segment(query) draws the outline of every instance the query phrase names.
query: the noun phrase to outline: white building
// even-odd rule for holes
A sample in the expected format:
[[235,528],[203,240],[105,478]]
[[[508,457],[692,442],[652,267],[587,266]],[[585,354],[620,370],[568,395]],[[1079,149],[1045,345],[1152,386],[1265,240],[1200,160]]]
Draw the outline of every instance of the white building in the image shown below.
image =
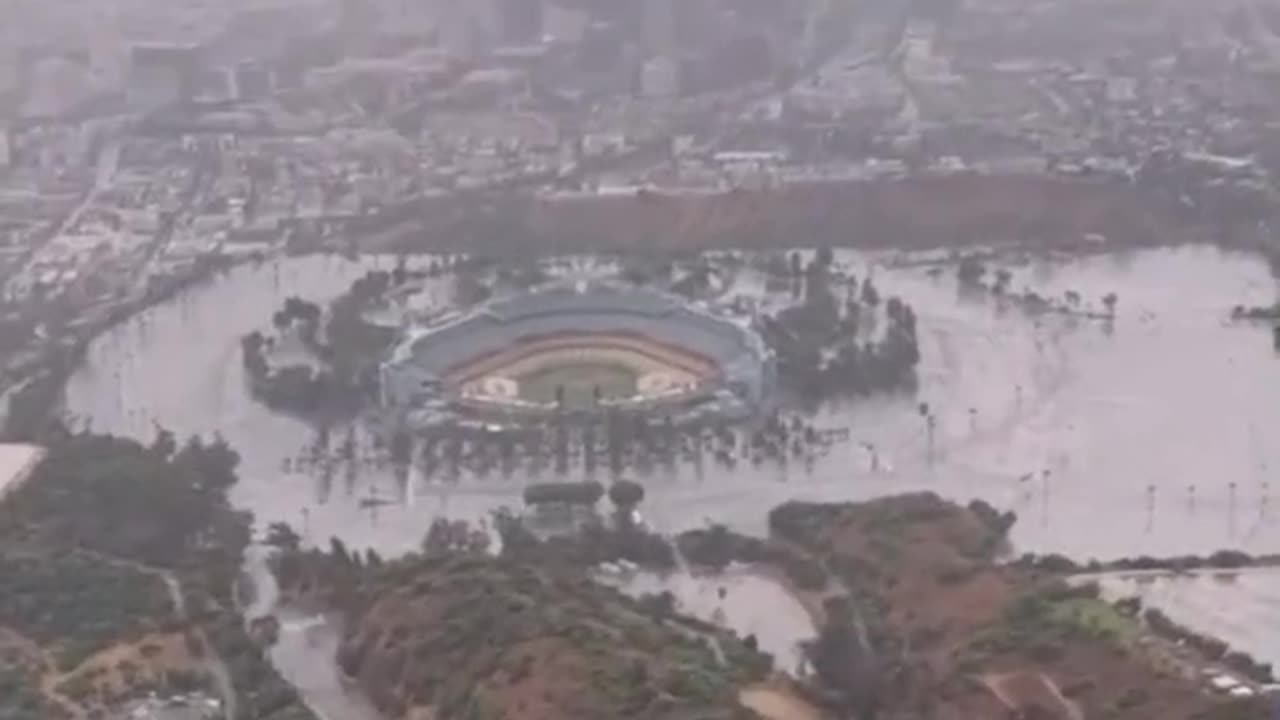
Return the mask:
[[1107,79],[1106,84],[1106,94],[1109,102],[1131,102],[1137,99],[1138,84],[1136,78],[1128,77],[1112,77]]
[[677,29],[676,4],[677,0],[636,0],[644,3],[643,14],[643,28],[646,48],[651,52],[662,54],[671,52],[676,49],[677,42],[676,37]]
[[[0,444],[0,501],[19,488],[28,478],[45,455],[46,451],[42,448],[34,445],[12,444]],[[9,397],[4,397],[3,402],[3,414],[7,415]]]
[[575,45],[581,42],[590,23],[590,17],[585,11],[573,8],[565,7],[557,3],[546,3],[543,21],[543,33],[545,38],[553,42]]

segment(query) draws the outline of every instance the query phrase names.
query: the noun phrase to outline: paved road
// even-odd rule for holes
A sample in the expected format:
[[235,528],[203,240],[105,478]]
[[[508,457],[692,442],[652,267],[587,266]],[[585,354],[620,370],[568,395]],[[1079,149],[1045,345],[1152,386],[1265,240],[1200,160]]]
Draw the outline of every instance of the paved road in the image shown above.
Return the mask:
[[118,167],[121,148],[119,142],[112,142],[104,148],[98,157],[93,185],[80,202],[45,239],[44,243],[29,248],[27,256],[24,261],[21,270],[8,279],[4,286],[6,297],[13,297],[18,284],[23,280],[29,278],[32,268],[42,249],[48,244],[75,227],[86,211],[93,206],[102,192],[109,187]]

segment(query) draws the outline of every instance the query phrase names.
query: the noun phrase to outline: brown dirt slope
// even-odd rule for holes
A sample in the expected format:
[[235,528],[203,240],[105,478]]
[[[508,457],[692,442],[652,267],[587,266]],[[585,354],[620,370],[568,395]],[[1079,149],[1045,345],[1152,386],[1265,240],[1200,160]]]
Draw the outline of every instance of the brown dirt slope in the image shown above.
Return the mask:
[[883,717],[912,717],[963,720],[978,717],[1006,717],[1013,711],[1028,717],[1151,718],[1269,718],[1263,704],[1233,703],[1211,696],[1156,651],[1140,622],[1096,597],[1096,587],[1070,588],[1060,577],[996,563],[1007,527],[987,506],[957,506],[929,492],[843,505],[790,503],[775,510],[770,519],[775,534],[812,553],[851,588],[870,630],[890,690]]
[[730,720],[755,717],[737,701],[739,686],[764,674],[758,658],[731,637],[688,623],[665,610],[633,601],[578,574],[481,556],[416,557],[387,567],[371,585],[362,609],[356,609],[350,631],[338,655],[342,668],[357,679],[378,706],[391,717],[484,718],[519,718],[523,720],[598,720],[602,718],[643,718],[647,720]]
[[541,253],[580,251],[691,251],[718,248],[771,249],[807,246],[927,248],[975,243],[1029,242],[1078,243],[1086,234],[1097,234],[1128,246],[1189,240],[1192,230],[1164,205],[1132,185],[1108,180],[1034,175],[984,176],[970,174],[890,180],[817,181],[764,190],[741,190],[695,195],[671,195],[653,192],[630,196],[583,196],[543,198],[521,195],[480,198],[425,199],[395,213],[407,223],[373,242],[420,250],[455,250],[500,253],[518,250]]

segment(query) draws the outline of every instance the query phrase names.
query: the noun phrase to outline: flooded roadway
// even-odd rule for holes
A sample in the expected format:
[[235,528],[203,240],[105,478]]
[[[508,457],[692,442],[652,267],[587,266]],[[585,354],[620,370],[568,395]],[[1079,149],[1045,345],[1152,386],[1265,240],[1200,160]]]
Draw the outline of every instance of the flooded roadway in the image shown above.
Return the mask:
[[247,618],[254,619],[273,614],[280,620],[279,636],[269,652],[272,662],[319,720],[383,720],[381,715],[359,689],[342,677],[335,659],[343,636],[343,628],[340,617],[308,613],[279,607],[279,589],[268,566],[269,547],[252,546],[247,553],[246,572],[253,582],[252,601],[244,611]]
[[808,640],[817,634],[807,610],[781,583],[747,568],[731,566],[720,573],[679,572],[666,576],[644,571],[598,576],[600,581],[613,586],[633,597],[670,591],[680,611],[694,617],[734,629],[742,636],[754,635],[760,649],[772,655],[777,669],[795,674],[802,667],[804,656],[799,640]]
[[[1012,287],[1054,296],[1073,289],[1096,309],[1108,291],[1119,295],[1117,318],[1109,330],[1103,321],[1054,316],[1033,320],[1017,308],[1001,307],[990,297],[960,299],[952,270],[934,278],[920,269],[876,268],[875,279],[883,295],[899,295],[918,311],[923,358],[919,398],[877,398],[822,409],[818,425],[851,427],[855,440],[812,464],[744,466],[727,473],[713,464],[643,478],[649,490],[642,511],[658,529],[676,531],[714,520],[747,532],[764,532],[766,511],[786,499],[849,500],[925,488],[962,500],[979,496],[1020,513],[1013,539],[1020,550],[1061,552],[1077,558],[1205,553],[1228,546],[1259,553],[1280,551],[1280,483],[1267,484],[1280,457],[1280,365],[1265,327],[1226,323],[1231,306],[1273,303],[1278,286],[1262,261],[1206,248],[1183,248],[1056,263],[1038,262],[1016,269]],[[303,422],[272,413],[247,397],[240,358],[240,336],[269,326],[272,314],[290,294],[321,302],[339,294],[373,262],[313,257],[242,269],[143,314],[100,338],[67,388],[68,411],[98,429],[150,439],[157,423],[180,434],[221,432],[243,455],[242,478],[231,500],[254,512],[260,524],[288,521],[317,543],[336,535],[353,547],[372,546],[389,555],[416,547],[433,516],[479,519],[501,505],[519,505],[522,481],[491,479],[447,483],[412,475],[403,486],[387,473],[364,468],[355,476],[325,480],[281,469],[315,437]],[[1280,626],[1273,581],[1270,601],[1239,600],[1273,627]],[[939,421],[931,453],[917,402],[927,401]],[[873,257],[841,255],[862,277]],[[882,465],[874,471],[861,442],[876,446]],[[372,497],[400,501],[390,506],[367,502]],[[1280,643],[1264,655],[1280,662]]]

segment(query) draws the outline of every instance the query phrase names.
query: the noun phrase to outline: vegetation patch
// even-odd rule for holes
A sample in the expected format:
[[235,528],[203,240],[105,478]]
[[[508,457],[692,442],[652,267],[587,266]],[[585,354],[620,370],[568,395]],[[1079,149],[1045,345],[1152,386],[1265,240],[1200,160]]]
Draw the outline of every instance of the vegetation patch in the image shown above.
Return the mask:
[[[209,691],[235,713],[233,720],[314,720],[250,639],[233,606],[232,591],[249,537],[249,518],[229,507],[224,493],[236,480],[237,454],[223,442],[193,439],[180,446],[171,434],[161,431],[152,445],[92,434],[67,435],[55,442],[29,482],[5,501],[0,523],[0,660],[23,655],[23,663],[1,663],[0,719],[44,720],[104,716],[122,701],[152,692]],[[22,650],[6,649],[4,639],[15,632]],[[229,687],[216,677],[229,676]]]
[[[512,515],[498,515],[495,520],[505,550],[496,558],[472,540],[466,524],[438,522],[429,531],[421,553],[388,562],[373,554],[353,553],[335,539],[327,552],[300,549],[295,534],[282,526],[272,528],[272,541],[280,550],[273,563],[285,593],[322,602],[346,615],[349,631],[339,651],[338,662],[388,717],[406,717],[422,711],[441,718],[510,717],[549,720],[612,718],[746,720],[753,716],[737,702],[740,686],[764,680],[772,670],[772,657],[760,652],[753,640],[678,613],[670,594],[633,599],[591,579],[586,572],[601,562],[648,547],[649,537],[664,549],[646,558],[653,564],[670,568],[670,544],[637,528],[592,526],[580,538],[537,539]],[[639,495],[624,485],[613,488],[614,502],[627,508]]]
[[77,553],[43,554],[0,552],[0,615],[6,627],[36,642],[54,653],[59,667],[65,670],[73,669],[94,653],[120,642],[130,640],[174,621],[173,608],[163,584],[156,578],[129,568],[104,562],[99,558]]

